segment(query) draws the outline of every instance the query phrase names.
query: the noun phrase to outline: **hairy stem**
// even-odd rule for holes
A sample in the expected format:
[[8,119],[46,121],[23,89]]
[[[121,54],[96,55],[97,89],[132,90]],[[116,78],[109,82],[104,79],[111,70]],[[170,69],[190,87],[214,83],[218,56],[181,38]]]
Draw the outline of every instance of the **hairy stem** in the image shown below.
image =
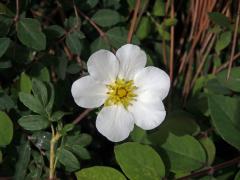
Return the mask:
[[51,126],[52,132],[52,137],[50,143],[50,161],[49,176],[49,180],[53,180],[55,176],[55,160],[56,162],[55,155],[55,145],[58,141],[61,136],[57,131],[55,135],[55,131],[53,127],[54,126]]

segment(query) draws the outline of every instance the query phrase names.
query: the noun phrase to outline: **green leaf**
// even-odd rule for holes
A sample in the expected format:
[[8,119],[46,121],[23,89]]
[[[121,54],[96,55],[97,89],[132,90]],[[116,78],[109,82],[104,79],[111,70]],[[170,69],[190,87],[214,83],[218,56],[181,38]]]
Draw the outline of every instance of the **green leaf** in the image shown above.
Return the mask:
[[38,81],[40,80],[34,78],[32,81],[32,90],[35,97],[38,98],[38,99],[41,103],[43,106],[43,107],[47,107],[46,106],[48,102],[48,92],[45,84],[41,81]]
[[66,144],[67,146],[71,146],[77,144],[82,145],[80,146],[84,147],[90,144],[92,140],[91,136],[85,133],[81,133],[83,134],[79,134],[71,136],[67,136],[66,139]]
[[188,135],[195,135],[199,133],[200,132],[200,128],[196,122],[193,116],[183,111],[174,111],[168,115],[165,120],[158,129],[158,130],[153,133],[149,134],[149,138],[152,143],[158,145],[164,143],[168,137],[169,132],[170,133],[173,133],[179,136]]
[[46,35],[48,40],[53,41],[51,40],[55,40],[59,38],[64,35],[65,31],[61,26],[56,25],[52,25],[48,27],[44,30],[44,31]]
[[8,111],[13,108],[15,107],[15,103],[10,96],[9,96],[5,93],[0,93],[0,110],[4,110]]
[[41,29],[41,25],[38,20],[29,18],[21,18],[17,23],[17,35],[20,41],[25,45],[30,48],[32,48],[38,51],[43,50],[46,48],[46,38],[44,33],[42,33]]
[[94,167],[86,168],[82,169],[82,170],[75,173],[77,180],[126,180],[126,179],[122,173],[121,173],[117,170],[113,168],[104,166],[92,166]]
[[60,163],[64,165],[66,168],[66,170],[71,172],[76,170],[80,168],[80,164],[78,160],[75,155],[71,152],[63,148],[62,149],[58,149],[57,153],[57,157],[58,157]]
[[86,160],[90,159],[91,157],[87,149],[83,147],[81,146],[83,145],[74,145],[70,147],[71,151],[75,154],[80,158]]
[[0,50],[1,48],[0,55],[0,59],[2,57],[9,47],[11,42],[12,41],[8,38],[7,38],[3,37],[5,38],[0,38]]
[[0,14],[0,36],[6,36],[8,33],[11,26],[13,22],[13,19],[9,17],[5,16],[1,16]]
[[160,157],[150,146],[146,145],[142,145],[138,143],[133,142],[131,143],[126,143],[119,145],[115,146],[114,150],[116,159],[121,168],[127,177],[130,179],[144,180],[159,179],[163,178],[165,175],[165,168],[163,163]]
[[76,74],[80,72],[82,68],[81,65],[75,62],[73,62],[69,64],[67,68],[66,72],[70,74]]
[[165,2],[162,0],[156,0],[153,7],[153,15],[156,16],[165,16]]
[[31,141],[38,149],[49,150],[50,148],[51,133],[50,133],[46,131],[37,131],[39,132],[34,132],[29,138]]
[[0,165],[2,162],[2,151],[0,149]]
[[234,180],[239,180],[240,178],[240,169],[235,176]]
[[212,123],[216,130],[223,139],[233,146],[240,150],[240,143],[239,139],[240,135],[240,110],[239,112],[240,106],[240,100],[233,97],[228,97],[220,95],[215,95],[211,94],[208,96],[208,100]]
[[63,80],[66,78],[66,73],[68,62],[67,58],[65,57],[59,57],[58,60],[56,70],[58,77]]
[[70,123],[69,123],[65,125],[64,126],[63,128],[60,132],[63,136],[67,134],[67,132],[71,131],[74,127],[74,124]]
[[62,119],[62,117],[66,115],[66,114],[70,114],[62,111],[57,111],[53,113],[51,119],[51,121],[58,121]]
[[7,114],[1,111],[0,112],[0,146],[4,146],[8,145],[11,141],[13,136],[13,124],[11,120]]
[[80,55],[82,48],[82,44],[80,40],[85,36],[82,36],[82,33],[74,31],[74,32],[67,34],[66,39],[66,43],[69,48],[70,49],[72,53],[79,55]]
[[133,131],[132,131],[130,135],[132,140],[135,142],[141,143],[144,144],[151,144],[151,143],[148,139],[146,131],[136,126],[135,126]]
[[136,33],[137,37],[141,40],[147,37],[148,37],[149,34],[151,29],[151,25],[150,18],[148,17],[142,17],[138,28]]
[[208,14],[210,19],[211,20],[216,24],[223,27],[230,29],[231,29],[231,25],[227,17],[224,15],[218,12],[212,12]]
[[49,99],[48,103],[46,107],[46,111],[50,113],[48,114],[51,114],[53,105],[54,104],[55,96],[55,92],[53,84],[49,83],[47,83],[49,88],[49,92],[48,90],[49,94],[48,92]]
[[167,139],[163,143],[159,145],[163,159],[169,167],[169,170],[176,173],[183,172],[189,172],[200,168],[203,167],[206,161],[206,154],[203,148],[199,142],[193,137],[189,135],[179,136],[177,136],[170,132],[168,135]]
[[24,73],[26,72],[22,72],[20,78],[20,91],[25,93],[29,93],[30,95],[32,88],[32,82],[30,78],[27,74]]
[[21,92],[19,94],[19,98],[22,103],[31,110],[36,113],[40,114],[44,114],[44,108],[38,99],[33,96],[33,95],[27,93]]
[[120,16],[118,12],[113,10],[107,9],[102,9],[98,10],[92,17],[92,20],[96,22],[99,25],[103,27],[109,27],[114,25],[118,23],[119,21],[120,23]]
[[166,40],[170,40],[170,34],[165,28],[162,24],[161,25],[157,25],[157,30],[162,38],[162,39]]
[[14,16],[14,14],[5,4],[1,3],[0,4],[0,15],[4,15],[12,17]]
[[218,53],[216,54],[220,54],[221,50],[222,50],[228,46],[230,44],[232,35],[231,31],[229,31],[221,33],[219,38],[216,43],[215,47],[215,51]]
[[50,75],[48,69],[45,67],[44,67],[40,70],[39,74],[35,77],[38,79],[45,82],[50,82]]
[[34,131],[45,129],[49,126],[49,122],[45,117],[38,115],[27,115],[29,116],[24,116],[19,119],[18,122],[20,126],[27,130]]
[[220,83],[224,86],[234,91],[239,92],[240,92],[240,67],[235,67],[231,69],[231,73],[229,78],[227,81],[227,75],[228,71],[227,69],[222,71],[221,72],[217,74],[217,79],[219,82]]
[[18,159],[15,170],[14,177],[15,180],[25,180],[25,176],[28,168],[27,169],[30,159],[31,152],[31,148],[29,142],[30,141],[26,141],[20,145],[18,152]]
[[108,43],[104,41],[105,40],[101,37],[99,37],[93,41],[91,45],[91,52],[93,53],[97,51],[98,50],[103,49],[110,50],[110,47]]
[[173,18],[168,18],[163,21],[165,22],[163,22],[165,27],[175,26],[177,23],[177,19]]
[[[115,27],[113,28],[109,30],[108,30],[106,34],[109,40],[110,40],[110,44],[116,48],[118,48],[124,44],[126,44],[128,32],[124,27]],[[139,40],[135,37],[137,36],[133,36],[132,41],[133,44],[139,44]]]
[[209,165],[210,166],[214,161],[216,153],[216,148],[213,141],[209,138],[207,137],[203,137],[205,138],[202,138],[198,141],[201,143],[205,150],[207,155],[207,165]]
[[126,44],[127,38],[127,33],[126,29],[125,29],[121,27],[115,27],[113,28],[108,31],[107,30],[107,35],[112,45],[116,48],[118,48],[124,44]]
[[12,67],[12,62],[10,61],[3,61],[1,62],[0,60],[0,70],[3,69],[7,69]]
[[[208,93],[219,94],[227,95],[231,94],[231,90],[230,90],[223,85],[221,85],[223,84],[219,82],[218,78],[214,77],[214,78],[208,80],[207,82],[206,89]],[[225,76],[224,78],[226,78]]]

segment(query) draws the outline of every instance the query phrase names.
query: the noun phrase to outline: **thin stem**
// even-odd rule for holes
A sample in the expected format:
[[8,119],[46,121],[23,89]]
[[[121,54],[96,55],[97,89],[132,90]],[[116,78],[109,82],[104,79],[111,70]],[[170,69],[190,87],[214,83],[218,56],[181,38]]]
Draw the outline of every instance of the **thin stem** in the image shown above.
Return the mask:
[[98,32],[101,37],[104,37],[105,36],[105,32],[99,28],[97,24],[90,18],[78,9],[79,14],[85,18]]
[[229,79],[231,71],[231,66],[232,68],[234,54],[236,45],[238,30],[239,26],[240,14],[240,0],[238,3],[238,8],[236,21],[234,34],[232,47],[231,51],[230,62],[228,68],[227,79]]
[[93,109],[86,109],[85,111],[79,114],[79,116],[71,123],[75,124],[79,123],[82,119],[86,117]]
[[[98,32],[100,36],[105,42],[107,44],[110,46],[112,46],[106,34],[94,21],[85,14],[78,9],[77,8],[78,13],[88,21]],[[115,50],[116,49],[112,48],[112,51],[115,52]]]
[[19,0],[16,0],[16,14],[14,18],[14,20],[16,23],[19,19]]
[[[218,68],[216,69],[215,74],[219,72],[225,68],[229,65],[230,61],[227,61],[227,62],[223,64]],[[240,56],[240,52],[238,53],[233,57],[233,61],[237,60]]]
[[[163,59],[164,65],[167,65],[167,60],[166,47],[166,43],[163,35],[162,40],[162,49],[161,47],[163,55]],[[161,24],[160,26],[159,22],[157,22],[154,18],[154,16],[153,18],[149,12],[147,12],[147,17],[148,15],[153,23],[159,28],[160,28]],[[164,22],[163,24],[163,30],[164,28]]]
[[55,156],[55,145],[61,136],[57,131],[56,134],[54,128],[51,124],[52,136],[50,143],[50,160],[49,175],[49,180],[53,180],[55,176],[55,159],[56,161]]
[[131,43],[132,38],[135,27],[136,26],[137,16],[140,6],[141,2],[140,0],[136,0],[135,9],[134,7],[134,12],[131,22],[130,29],[129,29],[127,42],[130,43]]
[[237,157],[231,160],[218,164],[212,167],[206,168],[208,169],[203,169],[199,171],[194,172],[189,175],[178,178],[176,179],[179,180],[186,180],[191,178],[203,176],[208,174],[212,174],[216,171],[238,163],[240,163],[240,156]]
[[76,5],[74,0],[73,1],[73,5],[74,11],[77,21],[77,23],[76,23],[74,28],[76,29],[80,27],[80,20],[77,9]]
[[[170,48],[170,61],[169,65],[170,73],[170,79],[172,83],[173,77],[173,69],[174,65],[173,67],[174,50],[174,25],[172,25],[171,28],[171,33]],[[174,0],[171,0],[171,19],[175,18],[174,17]]]

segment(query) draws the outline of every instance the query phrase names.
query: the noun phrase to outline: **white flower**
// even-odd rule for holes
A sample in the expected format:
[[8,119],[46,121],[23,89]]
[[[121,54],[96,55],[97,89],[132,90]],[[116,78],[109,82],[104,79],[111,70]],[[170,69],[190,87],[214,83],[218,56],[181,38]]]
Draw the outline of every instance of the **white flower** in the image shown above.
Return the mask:
[[137,45],[127,44],[118,49],[115,56],[112,52],[105,50],[100,50],[91,55],[87,63],[88,70],[90,75],[80,78],[73,83],[71,91],[76,104],[85,108],[95,108],[104,105],[97,117],[96,126],[100,133],[110,140],[116,142],[121,141],[128,137],[134,127],[134,123],[143,129],[148,130],[155,128],[164,120],[166,113],[162,100],[167,96],[170,86],[170,80],[168,75],[160,69],[152,66],[145,67],[147,59],[145,52],[141,50]]

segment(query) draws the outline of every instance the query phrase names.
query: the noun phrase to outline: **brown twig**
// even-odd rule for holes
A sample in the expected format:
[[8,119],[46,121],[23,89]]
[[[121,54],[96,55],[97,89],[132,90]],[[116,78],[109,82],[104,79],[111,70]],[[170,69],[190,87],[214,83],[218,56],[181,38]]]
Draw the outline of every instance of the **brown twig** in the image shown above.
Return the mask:
[[16,14],[14,18],[14,20],[16,23],[19,19],[19,0],[16,0]]
[[210,174],[212,174],[216,171],[233,165],[239,163],[240,163],[240,156],[238,157],[237,157],[233,159],[216,165],[212,167],[206,168],[203,169],[192,173],[189,175],[175,179],[178,180],[186,180],[191,178],[198,177]]
[[141,0],[136,0],[135,9],[134,7],[134,12],[131,22],[130,28],[128,34],[127,42],[130,43],[131,43],[132,38],[135,27],[136,26],[137,16],[140,6],[141,2]]
[[102,30],[101,31],[101,27],[100,29],[97,24],[90,18],[85,14],[78,9],[78,13],[88,21],[98,32],[101,37],[103,37],[107,34]]
[[[219,67],[217,68],[214,74],[218,73],[219,72],[225,68],[229,65],[230,61],[227,61],[227,62],[223,64]],[[233,57],[233,61],[237,60],[240,56],[240,52],[238,53]]]
[[79,114],[79,116],[71,123],[75,124],[79,123],[82,119],[86,117],[93,109],[86,109],[86,110]]
[[[102,37],[106,44],[108,44],[110,46],[112,46],[106,34],[94,21],[85,14],[78,9],[77,8],[78,13],[88,21],[98,32],[100,36],[101,39]],[[112,48],[112,51],[115,52],[115,50],[116,49]]]
[[230,62],[228,68],[227,79],[229,79],[231,71],[231,66],[232,68],[234,54],[236,45],[238,30],[239,26],[240,12],[240,0],[238,3],[238,8],[236,21],[234,33],[233,42],[231,51]]
[[[174,69],[173,71],[174,66],[173,66],[174,50],[174,25],[172,25],[171,28],[171,32],[170,47],[170,61],[169,65],[170,75],[170,79],[172,83],[173,77],[173,73]],[[175,18],[174,17],[174,0],[171,0],[171,19]]]
[[210,51],[213,45],[214,45],[216,35],[215,37],[215,34],[212,38],[211,42],[209,44],[204,56],[203,57],[198,67],[194,77],[193,78],[192,83],[191,81],[191,86],[192,88],[194,84],[202,70],[206,61]]

